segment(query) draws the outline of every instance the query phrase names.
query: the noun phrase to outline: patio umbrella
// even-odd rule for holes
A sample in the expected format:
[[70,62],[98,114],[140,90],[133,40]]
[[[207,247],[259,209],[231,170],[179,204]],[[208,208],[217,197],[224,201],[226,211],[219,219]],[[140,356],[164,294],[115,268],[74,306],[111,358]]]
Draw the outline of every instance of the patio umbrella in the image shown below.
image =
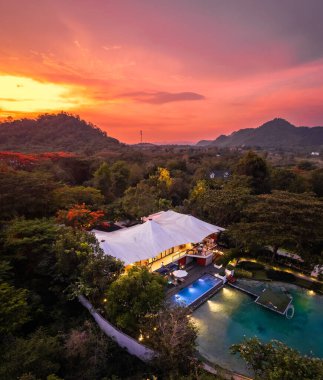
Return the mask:
[[173,275],[178,278],[182,278],[187,276],[188,274],[188,272],[184,270],[177,270],[173,272]]

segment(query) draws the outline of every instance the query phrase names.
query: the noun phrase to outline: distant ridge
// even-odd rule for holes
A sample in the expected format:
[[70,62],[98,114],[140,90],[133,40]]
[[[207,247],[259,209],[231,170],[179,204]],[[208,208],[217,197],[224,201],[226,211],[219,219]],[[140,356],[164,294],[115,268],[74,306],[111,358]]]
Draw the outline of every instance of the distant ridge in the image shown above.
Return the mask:
[[46,114],[38,116],[36,119],[23,119],[4,122],[0,123],[0,151],[7,151],[34,152],[62,151],[69,152],[95,152],[120,147],[122,146],[118,140],[107,136],[105,132],[96,127],[92,124],[85,121],[76,116],[63,112],[56,114]]
[[273,148],[311,147],[318,147],[323,146],[323,127],[297,127],[282,118],[276,118],[267,122],[257,128],[240,129],[227,136],[223,134],[214,140],[203,140],[197,143],[198,146],[234,147],[250,147]]
[[145,142],[141,143],[131,144],[132,146],[137,147],[144,147],[142,148],[148,147],[152,147],[156,145],[157,144],[149,143],[143,143]]

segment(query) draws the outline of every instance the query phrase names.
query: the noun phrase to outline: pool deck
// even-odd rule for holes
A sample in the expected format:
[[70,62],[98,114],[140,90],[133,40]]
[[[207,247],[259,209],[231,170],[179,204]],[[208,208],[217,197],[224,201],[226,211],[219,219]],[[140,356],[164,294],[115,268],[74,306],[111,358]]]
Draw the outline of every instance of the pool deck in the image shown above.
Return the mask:
[[282,293],[275,292],[270,289],[265,289],[261,295],[255,300],[256,303],[271,310],[276,312],[282,315],[286,315],[288,309],[292,302],[292,298],[286,294]]
[[[239,280],[235,283],[231,283],[227,282],[226,284],[238,290],[248,294],[254,297],[257,304],[284,316],[293,301],[288,295],[275,292],[265,286],[261,288],[248,285],[244,283],[242,284]],[[170,300],[174,295],[184,288],[188,286],[205,274],[209,274],[214,275],[219,273],[219,269],[215,268],[213,264],[209,264],[208,266],[198,266],[196,265],[191,268],[186,269],[188,274],[184,281],[170,289],[166,293],[166,301]],[[191,304],[188,307],[189,310],[193,311],[206,301],[221,289],[225,285],[221,283],[212,288]]]
[[223,282],[220,282],[220,283],[216,285],[188,306],[189,310],[192,312],[200,306],[215,294],[221,289],[222,289],[224,285]]
[[260,290],[254,288],[254,287],[243,284],[243,285],[239,283],[239,281],[235,282],[237,283],[227,283],[228,285],[241,291],[253,296],[257,298],[261,295],[262,291],[258,291]]
[[261,289],[251,286],[245,284],[241,284],[238,280],[235,284],[227,283],[232,287],[248,294],[256,298],[255,303],[275,312],[282,315],[286,315],[287,311],[292,303],[292,298],[286,294],[273,291],[270,288],[264,287]]
[[[184,288],[188,286],[201,277],[206,274],[214,275],[219,273],[219,269],[216,269],[212,263],[207,266],[200,266],[196,265],[191,268],[185,269],[189,272],[185,280],[185,281],[180,284],[175,286],[171,289],[166,292],[166,301],[171,299],[174,295]],[[206,301],[223,287],[223,283],[220,283],[212,288],[191,304],[187,307],[191,312],[197,308]]]

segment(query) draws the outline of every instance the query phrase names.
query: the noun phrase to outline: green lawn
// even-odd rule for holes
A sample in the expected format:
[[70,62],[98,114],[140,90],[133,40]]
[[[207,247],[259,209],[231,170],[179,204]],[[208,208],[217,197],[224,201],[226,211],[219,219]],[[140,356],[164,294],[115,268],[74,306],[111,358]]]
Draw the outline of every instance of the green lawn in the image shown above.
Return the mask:
[[267,281],[268,279],[268,277],[265,270],[256,270],[252,271],[253,273],[253,278],[254,280],[258,280]]
[[258,263],[243,261],[237,265],[237,268],[240,268],[252,273],[252,279],[262,281],[266,281],[270,280],[275,281],[280,281],[294,284],[307,289],[313,290],[323,295],[323,284],[316,282],[312,282],[308,280],[298,277],[290,273],[285,272],[281,270],[277,270],[271,269],[266,270],[264,265]]

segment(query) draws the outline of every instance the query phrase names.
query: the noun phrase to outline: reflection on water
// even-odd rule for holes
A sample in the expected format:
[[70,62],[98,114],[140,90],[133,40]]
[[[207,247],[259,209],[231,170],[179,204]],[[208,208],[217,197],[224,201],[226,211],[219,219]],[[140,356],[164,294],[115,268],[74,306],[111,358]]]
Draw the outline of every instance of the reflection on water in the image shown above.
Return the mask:
[[276,283],[274,286],[286,288],[292,294],[295,311],[294,318],[290,320],[282,316],[255,304],[252,297],[229,287],[225,287],[193,313],[193,319],[199,329],[198,343],[200,353],[210,361],[243,373],[248,374],[244,364],[238,357],[229,354],[229,348],[232,344],[240,342],[245,337],[251,337],[255,336],[264,341],[275,339],[279,340],[305,354],[316,356],[323,358],[323,297],[292,285]]

